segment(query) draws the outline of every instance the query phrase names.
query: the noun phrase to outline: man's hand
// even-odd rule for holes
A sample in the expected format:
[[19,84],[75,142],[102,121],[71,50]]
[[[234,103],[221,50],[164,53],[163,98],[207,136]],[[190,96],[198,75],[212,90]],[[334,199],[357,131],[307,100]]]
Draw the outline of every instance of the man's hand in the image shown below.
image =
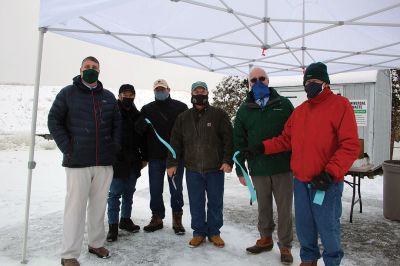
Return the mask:
[[171,167],[167,169],[167,173],[168,177],[171,177],[175,175],[176,173],[177,167]]
[[145,120],[144,121],[144,117],[141,117],[136,121],[135,126],[135,131],[140,135],[144,135],[146,132],[149,126]]
[[240,153],[242,153],[245,159],[251,160],[255,158],[257,155],[264,154],[264,148],[265,150],[263,143],[261,143],[253,146],[247,147],[240,150]]
[[230,173],[232,171],[232,167],[228,164],[227,163],[223,163],[220,169],[221,170],[225,172],[226,173]]
[[238,176],[239,180],[240,183],[244,186],[246,186],[246,181],[244,177],[245,176]]
[[145,168],[147,166],[148,162],[146,161],[142,161],[141,164],[141,169]]
[[333,183],[333,179],[332,178],[327,172],[324,171],[319,174],[320,175],[315,176],[311,182],[313,188],[317,190],[326,191],[328,190],[330,185]]

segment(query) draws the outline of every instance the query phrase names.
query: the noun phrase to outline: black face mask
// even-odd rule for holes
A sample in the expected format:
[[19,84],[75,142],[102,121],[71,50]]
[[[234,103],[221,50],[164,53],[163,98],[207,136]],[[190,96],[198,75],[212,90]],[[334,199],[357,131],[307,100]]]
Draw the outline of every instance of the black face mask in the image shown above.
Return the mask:
[[197,105],[201,105],[203,106],[208,104],[208,95],[192,95],[191,101],[192,103]]
[[123,107],[127,109],[130,109],[133,105],[133,103],[134,99],[132,98],[127,98],[123,97],[121,102]]
[[322,90],[322,85],[324,84],[314,83],[310,83],[306,85],[305,86],[305,90],[307,94],[307,98],[313,98],[317,96]]

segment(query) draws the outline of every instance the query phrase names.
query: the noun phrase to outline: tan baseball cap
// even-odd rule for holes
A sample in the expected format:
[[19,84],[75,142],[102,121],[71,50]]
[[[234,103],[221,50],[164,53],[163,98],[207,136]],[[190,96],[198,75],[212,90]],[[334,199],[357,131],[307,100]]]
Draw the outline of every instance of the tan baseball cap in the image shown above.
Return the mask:
[[159,79],[155,81],[153,86],[153,90],[154,89],[158,87],[162,87],[166,89],[169,88],[168,83],[163,79]]

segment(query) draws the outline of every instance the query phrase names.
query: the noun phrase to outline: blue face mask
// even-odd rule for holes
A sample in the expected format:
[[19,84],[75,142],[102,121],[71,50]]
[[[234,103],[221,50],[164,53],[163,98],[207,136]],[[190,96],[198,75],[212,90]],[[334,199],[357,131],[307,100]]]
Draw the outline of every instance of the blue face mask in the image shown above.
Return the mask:
[[162,101],[166,100],[169,96],[169,92],[166,90],[160,90],[162,91],[157,91],[153,92],[155,93],[155,99],[161,101]]
[[307,98],[310,99],[316,97],[322,90],[322,85],[324,84],[314,83],[310,83],[306,85],[305,86],[305,90],[307,94]]
[[270,91],[269,87],[259,80],[258,79],[252,87],[252,90],[254,97],[255,100],[264,99],[262,98],[269,97],[270,93]]

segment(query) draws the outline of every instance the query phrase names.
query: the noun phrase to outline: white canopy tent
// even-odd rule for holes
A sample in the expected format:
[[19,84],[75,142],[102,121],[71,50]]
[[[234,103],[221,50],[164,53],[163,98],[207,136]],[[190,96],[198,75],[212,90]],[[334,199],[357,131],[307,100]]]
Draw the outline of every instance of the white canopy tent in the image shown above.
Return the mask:
[[29,168],[25,217],[25,231],[22,255],[22,262],[26,263],[26,253],[32,172],[35,167],[34,156],[37,108],[44,34],[48,31],[84,41],[143,56],[186,66],[233,75],[247,75],[249,67],[262,66],[270,75],[297,75],[302,74],[304,67],[315,61],[321,61],[327,64],[330,74],[361,70],[398,67],[400,63],[400,0],[376,0],[372,1],[358,0],[349,1],[343,0],[254,0],[246,1],[224,0],[88,0],[41,0],[39,28],[40,32],[31,128],[31,143],[28,166]]

